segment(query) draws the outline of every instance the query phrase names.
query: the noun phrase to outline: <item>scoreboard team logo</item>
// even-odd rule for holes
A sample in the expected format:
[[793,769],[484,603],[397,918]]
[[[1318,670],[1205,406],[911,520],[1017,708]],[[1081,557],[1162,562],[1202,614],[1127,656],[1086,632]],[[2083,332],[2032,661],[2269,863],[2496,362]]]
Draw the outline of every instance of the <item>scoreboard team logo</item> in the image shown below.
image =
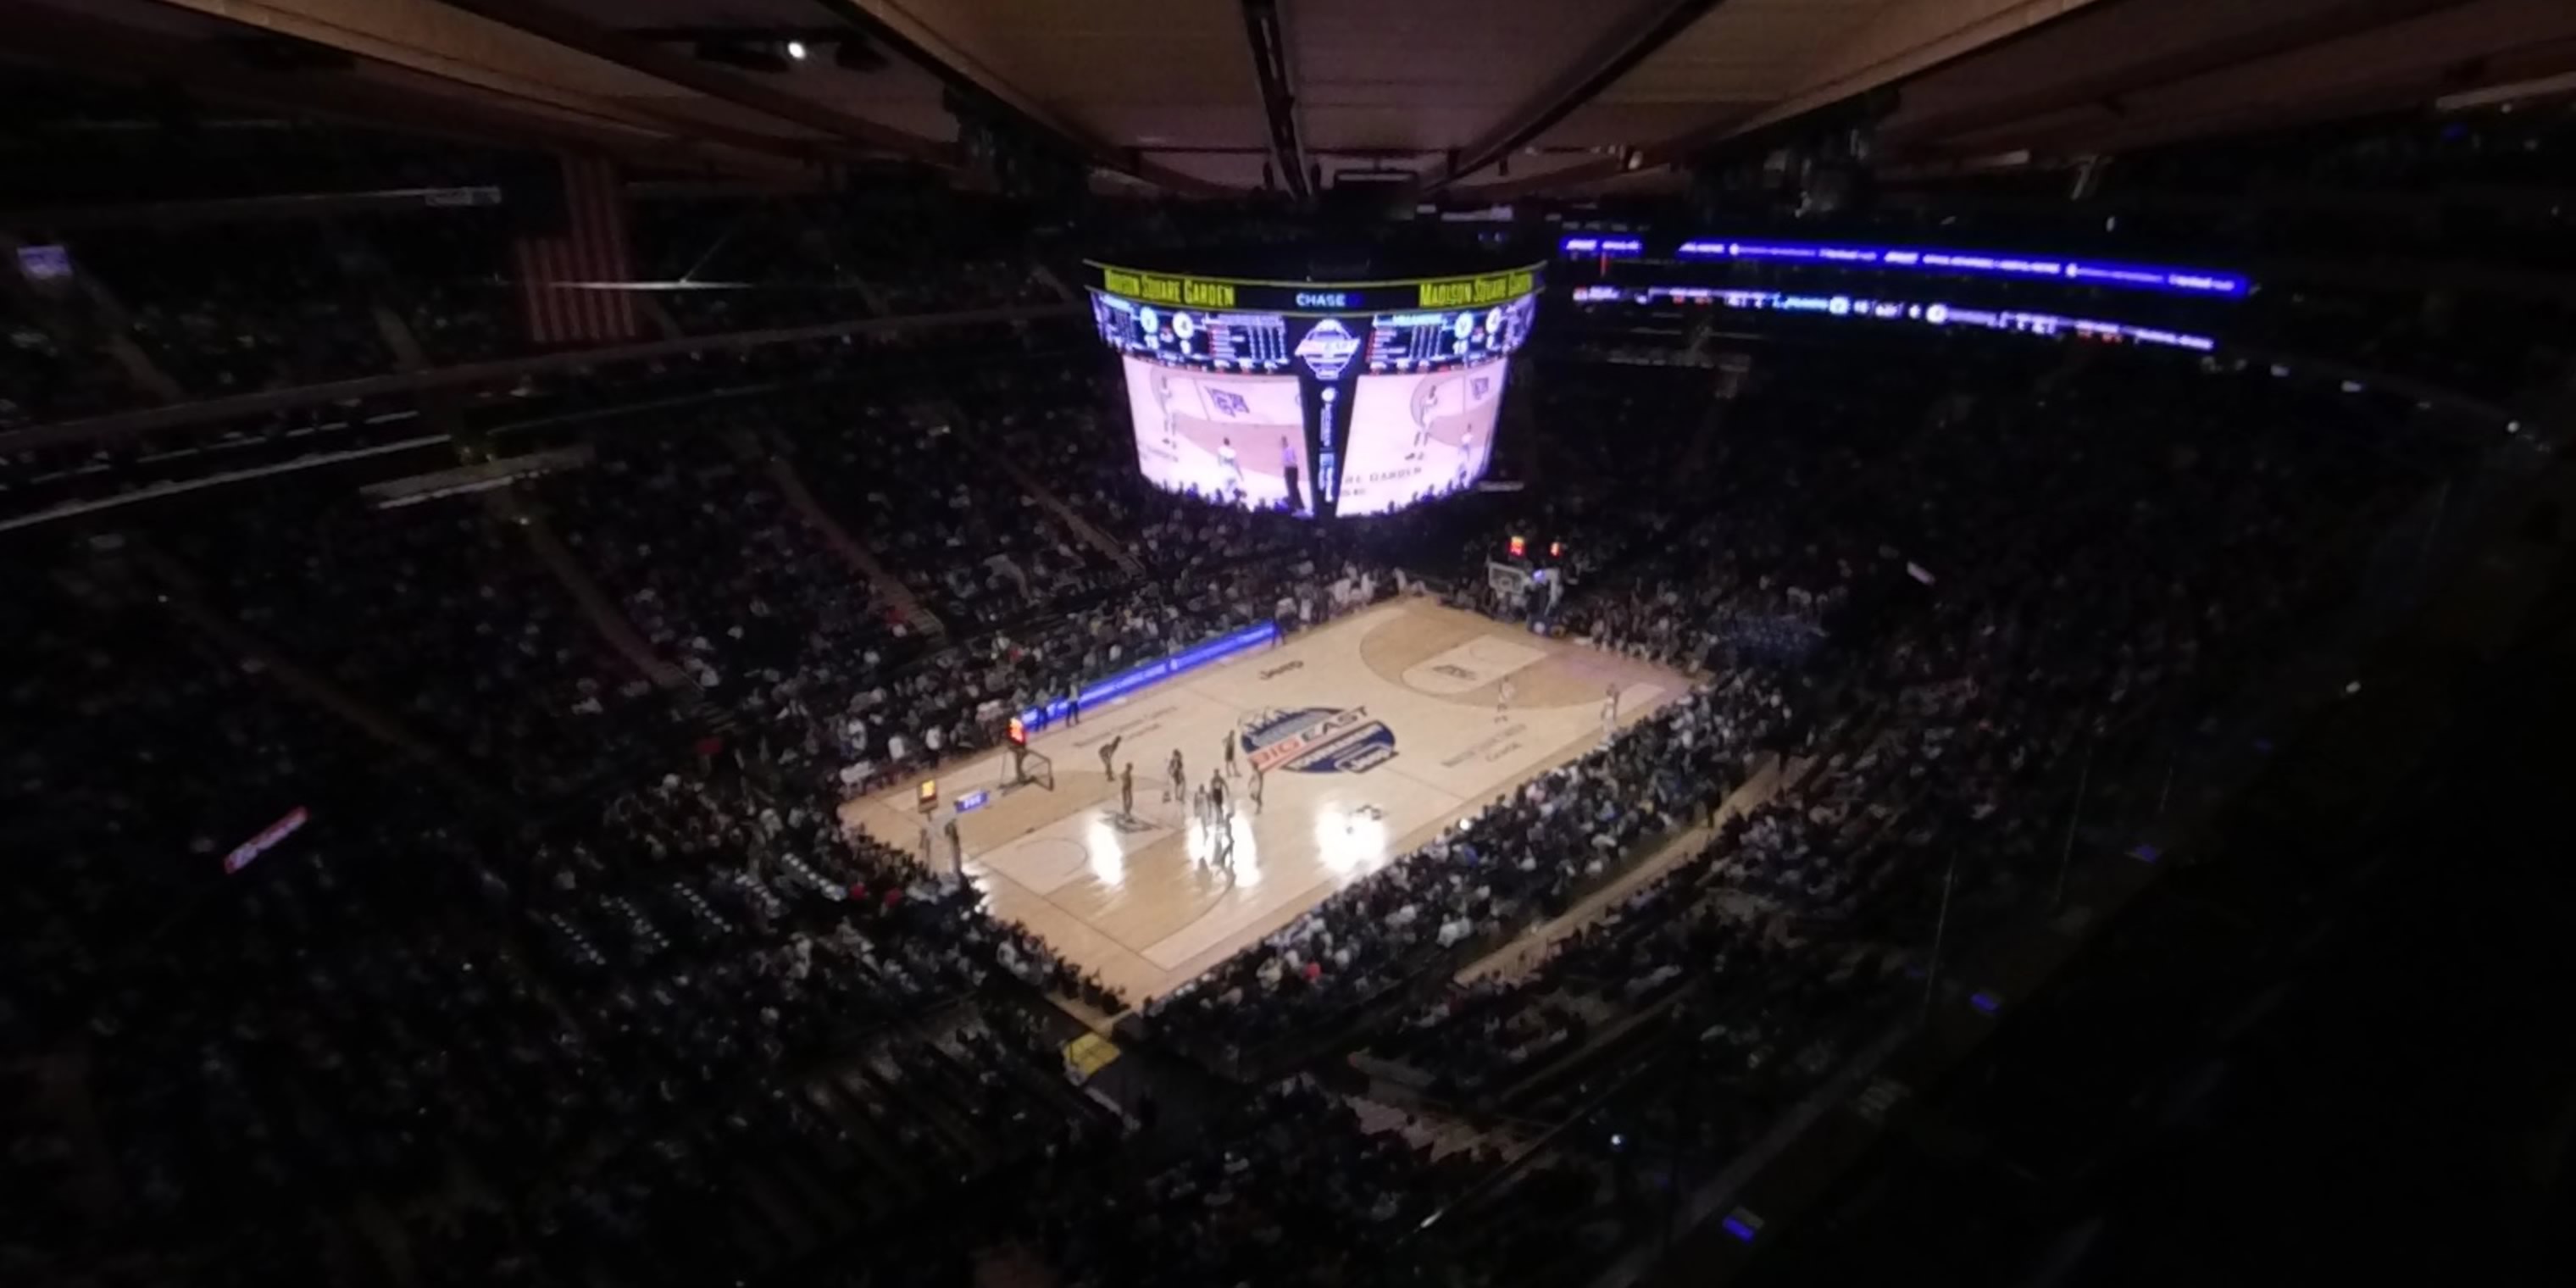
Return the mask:
[[1239,738],[1254,767],[1263,772],[1281,768],[1300,773],[1365,773],[1395,758],[1396,737],[1384,722],[1370,718],[1364,707],[1345,709],[1314,707],[1291,710],[1270,709],[1257,713]]
[[1328,317],[1318,322],[1299,342],[1293,351],[1319,380],[1330,382],[1338,378],[1360,346],[1360,341],[1337,319]]

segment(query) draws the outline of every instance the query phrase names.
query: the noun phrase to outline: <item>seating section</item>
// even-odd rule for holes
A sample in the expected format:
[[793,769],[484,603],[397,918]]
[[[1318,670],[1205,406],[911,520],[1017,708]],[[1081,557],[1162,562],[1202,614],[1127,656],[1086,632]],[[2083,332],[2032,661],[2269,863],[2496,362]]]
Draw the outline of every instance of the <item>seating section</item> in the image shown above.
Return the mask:
[[18,1053],[47,1026],[59,1024],[153,946],[137,934],[195,917],[223,880],[228,853],[300,806],[315,810],[317,832],[373,828],[372,814],[408,823],[418,793],[380,747],[337,718],[294,699],[257,660],[227,653],[162,611],[147,573],[113,553],[67,564],[57,579],[30,565],[11,565],[0,600],[0,667],[5,667],[6,726],[14,734],[0,751],[5,844],[18,866],[7,892],[13,930],[0,945],[8,979],[0,990],[0,1036]]
[[367,317],[349,259],[354,248],[295,224],[233,224],[191,229],[132,229],[70,243],[78,271],[92,275],[126,308],[129,333],[181,387],[194,395],[219,396],[361,376],[389,370],[392,355]]
[[511,789],[559,796],[599,781],[618,766],[649,762],[677,738],[668,702],[584,620],[569,595],[529,553],[521,535],[469,498],[379,512],[339,497],[318,504],[280,489],[202,529],[175,534],[172,551],[208,584],[209,592],[249,628],[314,663],[330,680],[382,708],[438,749],[461,756]]
[[[1216,509],[1142,484],[1119,380],[1078,320],[609,362],[452,397],[356,402],[206,430],[12,451],[0,493],[33,509],[191,481],[204,488],[0,535],[0,841],[17,861],[0,948],[1,1263],[34,1283],[688,1285],[1579,1285],[1920,1006],[1932,932],[1972,938],[2039,917],[2076,796],[2146,820],[2141,772],[2215,743],[2340,613],[2379,602],[2390,526],[2504,440],[2394,397],[2274,375],[2269,364],[1981,335],[1872,335],[1838,348],[1599,323],[1526,355],[1501,471],[1524,486],[1329,525]],[[1299,630],[1395,591],[1399,579],[1458,607],[1693,674],[1692,691],[1493,801],[1164,998],[1119,997],[950,878],[936,839],[894,847],[842,824],[844,801],[996,744],[1013,714],[1221,632],[1268,620]],[[435,366],[523,354],[503,207],[80,232],[81,292],[11,298],[0,432],[150,401],[122,341],[191,398],[386,372],[410,342]],[[1064,299],[1028,218],[995,201],[873,192],[746,201],[637,194],[637,256],[670,323],[689,335]],[[360,483],[559,449],[545,472],[377,509]],[[1562,603],[1499,600],[1484,575],[1511,535],[1561,550]],[[374,434],[418,437],[388,457],[216,482],[202,466],[284,466]],[[1202,216],[1154,211],[1121,228],[1195,241]],[[301,827],[228,876],[225,855],[290,815]],[[1098,1030],[1119,1058],[1078,1078],[1066,1044]],[[2338,342],[2391,363],[2401,330]]]
[[1069,530],[965,437],[970,427],[925,387],[918,402],[810,398],[785,407],[772,427],[787,450],[805,466],[829,507],[853,521],[853,533],[946,622],[963,634],[979,634],[1036,614],[1050,604],[1098,589],[1121,575],[1100,552]]

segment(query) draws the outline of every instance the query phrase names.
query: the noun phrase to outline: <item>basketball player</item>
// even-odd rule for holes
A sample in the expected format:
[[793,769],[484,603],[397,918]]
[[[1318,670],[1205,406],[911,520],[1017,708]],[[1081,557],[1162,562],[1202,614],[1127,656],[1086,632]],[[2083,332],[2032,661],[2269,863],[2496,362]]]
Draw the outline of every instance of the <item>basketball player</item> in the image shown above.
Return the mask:
[[1167,780],[1164,798],[1166,802],[1174,802],[1186,798],[1186,781],[1182,753],[1176,747],[1171,754],[1167,766]]
[[1153,385],[1159,409],[1162,415],[1162,438],[1166,451],[1174,460],[1178,459],[1179,435],[1172,406],[1171,378],[1159,372],[1153,377]]
[[962,843],[956,818],[952,817],[943,826],[949,849],[953,871],[962,881],[964,877],[962,854]]
[[1117,775],[1113,763],[1115,754],[1123,740],[1123,736],[1114,736],[1101,747],[1099,755],[1104,768],[1104,775],[1115,781]]
[[1222,771],[1225,777],[1240,776],[1237,764],[1237,739],[1233,731],[1229,730],[1223,740],[1222,757],[1223,763]]
[[1259,762],[1254,762],[1251,768],[1249,787],[1249,798],[1254,807],[1257,816],[1262,810],[1265,776],[1263,768]]
[[1133,804],[1134,800],[1133,767],[1132,762],[1127,764],[1119,778],[1121,806],[1121,817],[1131,819],[1134,815]]
[[1237,452],[1228,437],[1222,439],[1218,455],[1220,469],[1227,492],[1227,498],[1231,503],[1240,504],[1245,500],[1244,478]]
[[1287,437],[1283,436],[1279,439],[1287,508],[1292,512],[1303,513],[1306,507],[1300,491],[1300,470],[1296,455]]
[[1616,731],[1619,707],[1619,689],[1615,682],[1608,685],[1602,711],[1603,734],[1606,739]]
[[1496,721],[1501,722],[1508,719],[1509,708],[1514,695],[1514,686],[1509,678],[1505,677],[1497,685],[1497,696]]
[[1205,785],[1192,788],[1191,802],[1192,816],[1203,828],[1207,826],[1209,819],[1209,796]]

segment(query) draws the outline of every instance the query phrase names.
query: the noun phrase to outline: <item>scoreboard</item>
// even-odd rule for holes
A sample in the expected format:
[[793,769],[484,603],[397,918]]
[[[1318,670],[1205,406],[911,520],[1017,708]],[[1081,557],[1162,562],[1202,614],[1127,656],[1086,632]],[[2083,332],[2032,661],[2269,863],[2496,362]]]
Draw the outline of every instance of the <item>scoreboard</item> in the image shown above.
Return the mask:
[[1100,338],[1114,349],[1166,363],[1219,370],[1280,371],[1290,361],[1286,318],[1278,314],[1222,313],[1153,306],[1094,292],[1092,299]]
[[1388,512],[1472,487],[1490,467],[1509,361],[1532,332],[1541,284],[1541,265],[1463,276],[1373,281],[1292,281],[1204,277],[1092,263],[1087,281],[1097,335],[1123,362],[1141,473],[1158,487],[1228,504],[1314,517]]
[[1477,365],[1516,351],[1528,334],[1537,301],[1533,295],[1499,306],[1450,312],[1418,312],[1377,315],[1372,319],[1366,361],[1371,372],[1430,370],[1453,366]]
[[[1301,361],[1311,367],[1319,363],[1316,353],[1336,333],[1364,337],[1357,346],[1360,365],[1370,373],[1420,371],[1481,364],[1516,352],[1530,332],[1537,301],[1535,294],[1484,308],[1380,313],[1358,316],[1197,310],[1148,304],[1096,291],[1091,294],[1095,324],[1101,340],[1114,350],[1161,364],[1206,370],[1257,373],[1285,372]],[[1314,373],[1330,381],[1338,371],[1320,370]]]

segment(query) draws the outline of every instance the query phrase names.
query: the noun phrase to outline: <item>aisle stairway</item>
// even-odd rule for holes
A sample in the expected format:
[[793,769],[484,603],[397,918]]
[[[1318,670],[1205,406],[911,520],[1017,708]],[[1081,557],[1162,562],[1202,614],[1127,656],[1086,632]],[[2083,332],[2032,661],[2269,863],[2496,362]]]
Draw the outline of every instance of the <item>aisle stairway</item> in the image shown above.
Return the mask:
[[789,503],[859,573],[915,634],[934,639],[945,636],[946,626],[924,606],[910,588],[888,570],[869,549],[850,535],[823,507],[804,482],[780,440],[762,438],[749,431],[737,431],[727,437],[730,444],[748,460],[757,460]]
[[[183,389],[132,339],[128,327],[129,318],[120,302],[90,275],[79,274],[80,291],[76,299],[66,299],[13,281],[8,288],[15,311],[39,324],[66,352],[89,351],[102,352],[149,401],[166,404],[186,400]],[[6,231],[0,231],[0,251],[14,256],[24,243]]]
[[81,298],[88,302],[87,317],[102,330],[104,350],[132,380],[161,403],[185,402],[189,394],[132,337],[132,315],[117,296],[94,274],[80,273],[76,275]]
[[[1102,553],[1130,577],[1142,578],[1146,571],[1142,562],[1113,537],[1083,516],[1009,454],[998,449],[978,435],[970,433],[964,439],[1007,476],[1027,495],[1047,510],[1078,537]],[[951,424],[963,423],[951,412]]]
[[259,664],[263,672],[297,696],[332,713],[437,775],[465,798],[480,805],[497,806],[500,796],[381,710],[305,668],[204,600],[193,573],[137,536],[127,536],[126,550],[162,589],[161,602],[187,626],[207,636],[231,655]]
[[656,339],[671,340],[685,338],[686,332],[657,296],[647,292],[637,292],[637,305],[639,314],[652,329]]
[[396,370],[407,372],[423,370],[433,365],[409,326],[393,308],[379,301],[369,301],[368,308],[374,325],[390,351],[395,355]]
[[1050,266],[1041,261],[1034,263],[1031,269],[1032,278],[1046,287],[1060,299],[1067,302],[1074,302],[1080,298]]
[[666,689],[689,687],[688,676],[677,666],[657,656],[617,605],[596,583],[529,498],[514,490],[499,489],[484,493],[487,506],[501,525],[517,529],[526,540],[535,556],[575,602],[602,639],[658,687]]
[[1814,765],[1812,758],[1764,764],[1720,804],[1710,825],[1686,828],[1661,842],[1655,851],[1617,879],[1588,895],[1564,913],[1538,925],[1457,971],[1452,980],[1462,987],[1493,977],[1512,983],[1532,973],[1551,956],[1558,943],[1577,935],[1638,891],[1699,854],[1727,820],[1760,807],[1780,792],[1794,788]]
[[1732,405],[1729,400],[1717,398],[1712,394],[1709,404],[1701,414],[1688,446],[1676,469],[1675,477],[1680,480],[1695,480],[1705,473],[1715,445],[1724,438],[1724,431],[1730,419]]
[[[869,1234],[903,1225],[928,1206],[948,1203],[967,1185],[1023,1167],[1055,1132],[1079,1123],[1097,1139],[1115,1129],[1113,1115],[1066,1084],[1056,1068],[1020,1051],[977,1050],[967,1034],[983,1030],[979,1009],[955,1004],[878,1034],[859,1049],[794,1072],[774,1091],[756,1096],[715,1119],[716,1141],[693,1160],[720,1188],[724,1200],[706,1213],[716,1237],[734,1244],[736,1261],[786,1277],[865,1254]],[[1030,1258],[995,1265],[1021,1275],[993,1282],[1039,1286],[1052,1282]]]

